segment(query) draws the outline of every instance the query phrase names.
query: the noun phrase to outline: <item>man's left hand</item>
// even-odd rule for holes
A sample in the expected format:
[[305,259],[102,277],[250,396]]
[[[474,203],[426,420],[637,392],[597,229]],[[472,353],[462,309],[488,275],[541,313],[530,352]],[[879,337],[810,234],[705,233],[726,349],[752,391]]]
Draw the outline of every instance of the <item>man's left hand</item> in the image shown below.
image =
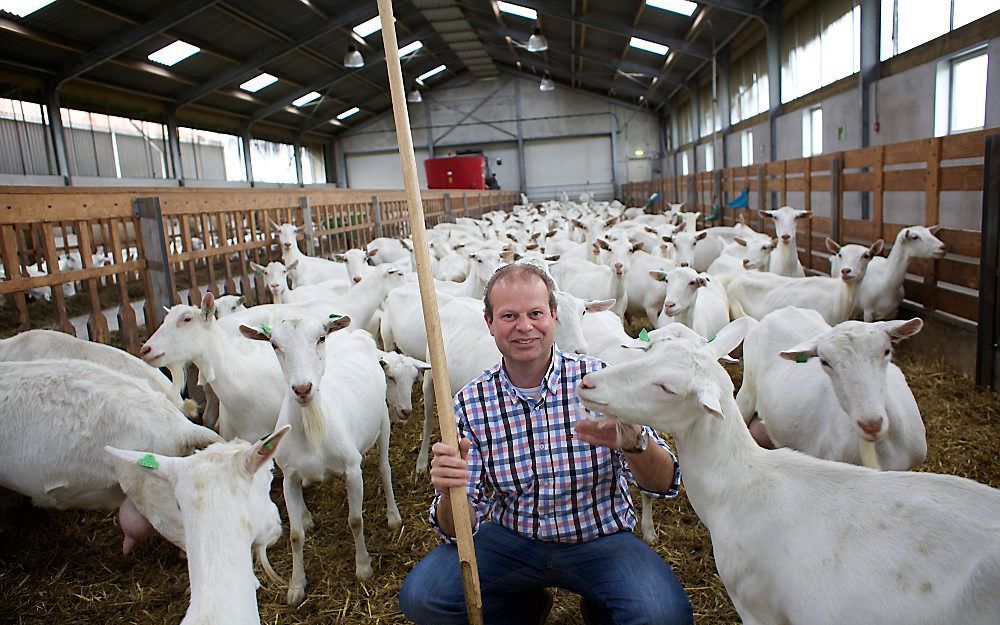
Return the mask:
[[594,445],[614,448],[631,447],[637,439],[642,426],[634,424],[621,423],[611,417],[599,420],[589,419],[581,419],[575,423],[574,428],[577,438],[582,441]]

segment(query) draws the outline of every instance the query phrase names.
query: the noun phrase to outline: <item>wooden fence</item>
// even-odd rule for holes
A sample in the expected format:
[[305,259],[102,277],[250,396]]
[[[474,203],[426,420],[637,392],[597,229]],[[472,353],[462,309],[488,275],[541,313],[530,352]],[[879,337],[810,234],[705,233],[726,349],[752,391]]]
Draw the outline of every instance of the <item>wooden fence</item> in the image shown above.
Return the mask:
[[[841,243],[853,242],[868,243],[882,237],[887,254],[900,230],[910,225],[933,225],[942,222],[941,197],[942,192],[983,192],[985,136],[999,131],[991,129],[943,137],[877,146],[804,158],[716,170],[677,178],[662,178],[623,185],[622,196],[629,205],[642,206],[653,192],[660,192],[659,209],[667,202],[686,202],[685,210],[715,217],[714,225],[733,225],[741,216],[756,229],[773,233],[773,223],[766,223],[755,209],[787,205],[789,193],[801,193],[803,202],[795,208],[812,210],[822,194],[830,213],[799,222],[797,240],[802,266],[816,273],[828,274],[829,263],[824,241],[827,236]],[[947,244],[949,253],[945,259],[912,261],[905,285],[906,298],[923,306],[974,322],[978,320],[979,267],[981,254],[981,230],[943,228],[937,234]],[[908,192],[923,195],[923,223],[891,223],[885,220],[886,194]],[[853,219],[844,217],[845,195],[849,192],[867,196],[868,219]],[[956,209],[980,216],[981,199],[972,199]],[[748,208],[730,209],[728,204],[746,191]]]
[[[204,292],[245,295],[249,303],[269,301],[262,278],[249,269],[249,260],[261,264],[280,258],[269,222],[305,225],[303,248],[320,257],[362,246],[378,236],[409,237],[408,210],[404,192],[395,190],[229,189],[0,187],[0,256],[5,274],[0,282],[0,337],[38,327],[49,327],[76,335],[71,316],[86,315],[90,341],[115,342],[136,355],[144,337],[155,330],[160,307],[182,302],[178,292],[188,289],[188,303],[199,303]],[[515,192],[457,191],[422,191],[427,227],[462,216],[477,217],[490,210],[507,209],[519,198]],[[82,262],[82,269],[59,271],[59,259],[74,253]],[[119,335],[113,337],[102,309],[117,309]],[[27,297],[31,288],[51,296],[51,303]],[[63,290],[79,283],[83,289],[70,298]],[[106,265],[94,256],[102,250],[112,257]],[[142,324],[132,306],[142,300]],[[31,276],[28,268],[47,269],[47,274]]]

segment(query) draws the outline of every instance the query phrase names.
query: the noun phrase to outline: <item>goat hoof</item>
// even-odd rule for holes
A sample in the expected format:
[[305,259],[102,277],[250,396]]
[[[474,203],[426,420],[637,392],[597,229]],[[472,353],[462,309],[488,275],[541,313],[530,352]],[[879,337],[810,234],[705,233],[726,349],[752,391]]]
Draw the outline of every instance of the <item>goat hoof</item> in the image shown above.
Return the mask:
[[643,538],[645,542],[650,545],[654,545],[657,540],[657,536],[655,532],[643,532]]
[[289,607],[296,607],[302,604],[305,599],[305,587],[295,587],[293,586],[289,588],[287,595],[287,603]]
[[363,563],[356,563],[356,577],[360,580],[366,580],[372,577],[373,574],[373,570],[370,561]]
[[398,530],[402,525],[402,521],[400,516],[398,512],[397,513],[388,515],[387,519],[389,528],[393,530]]

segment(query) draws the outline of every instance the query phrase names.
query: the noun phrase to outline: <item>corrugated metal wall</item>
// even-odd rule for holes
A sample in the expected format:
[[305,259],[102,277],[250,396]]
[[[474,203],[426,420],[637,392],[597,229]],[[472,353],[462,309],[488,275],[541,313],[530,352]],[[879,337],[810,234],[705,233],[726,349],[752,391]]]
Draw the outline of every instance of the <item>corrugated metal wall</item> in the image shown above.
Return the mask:
[[40,124],[8,119],[0,119],[0,173],[5,174],[34,175],[47,175],[53,173],[55,168],[46,127]]

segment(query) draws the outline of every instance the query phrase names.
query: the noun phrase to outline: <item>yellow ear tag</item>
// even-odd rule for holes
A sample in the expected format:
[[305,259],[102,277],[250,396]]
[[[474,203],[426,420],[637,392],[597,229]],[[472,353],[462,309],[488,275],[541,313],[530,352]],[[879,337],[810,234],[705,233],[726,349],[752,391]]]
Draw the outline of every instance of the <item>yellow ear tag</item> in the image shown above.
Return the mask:
[[156,459],[152,454],[147,454],[141,458],[137,461],[137,465],[149,469],[158,469],[160,465]]

